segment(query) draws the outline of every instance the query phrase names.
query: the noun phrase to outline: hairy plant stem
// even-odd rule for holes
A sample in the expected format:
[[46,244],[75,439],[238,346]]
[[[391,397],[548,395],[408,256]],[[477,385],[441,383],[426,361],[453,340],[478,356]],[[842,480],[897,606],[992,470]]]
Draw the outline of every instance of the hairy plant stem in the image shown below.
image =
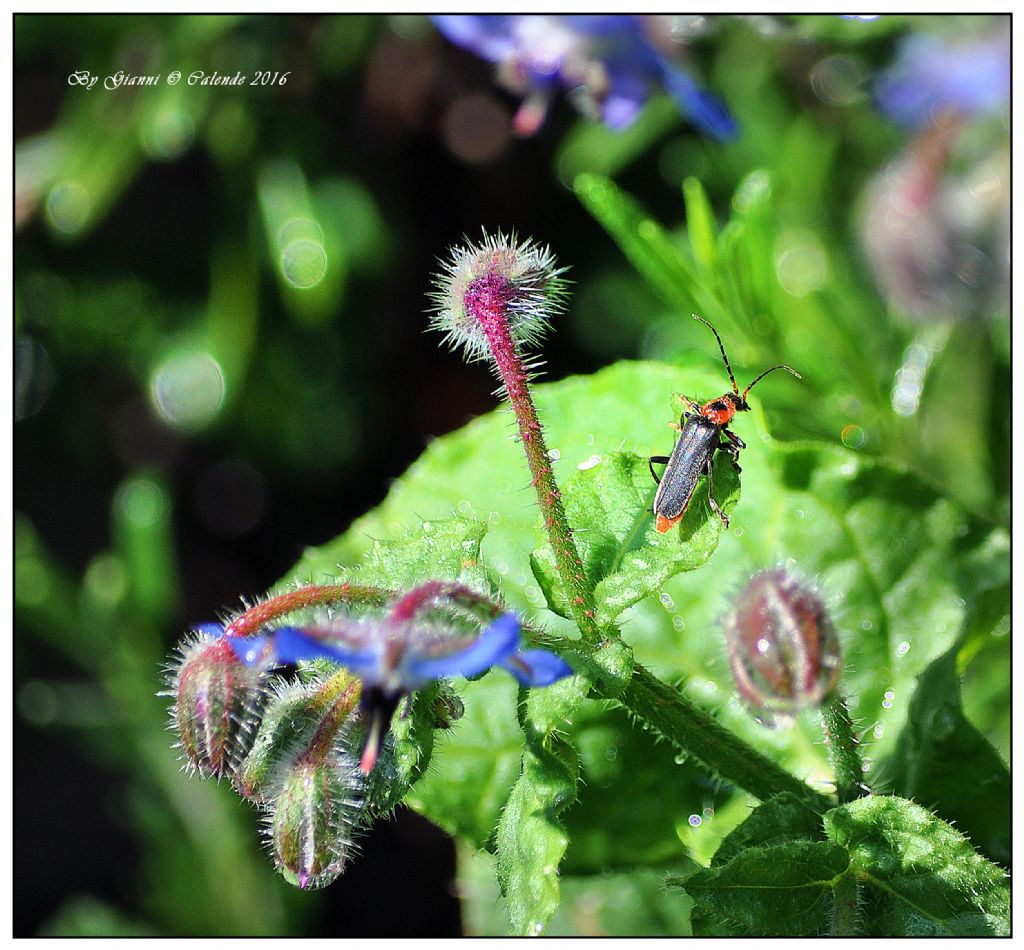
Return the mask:
[[845,804],[868,793],[869,789],[863,781],[862,759],[859,750],[859,743],[855,735],[852,721],[843,698],[837,693],[823,704],[821,711],[824,732],[833,769],[839,803]]
[[365,605],[380,605],[385,602],[390,592],[373,587],[344,583],[329,585],[310,585],[293,589],[271,597],[250,607],[225,626],[225,636],[250,636],[256,634],[268,623],[289,613],[309,607],[341,603]]
[[682,696],[671,686],[659,680],[638,664],[630,681],[618,701],[646,726],[669,741],[674,747],[696,759],[714,773],[734,783],[762,801],[781,792],[790,792],[820,814],[833,807],[834,802],[779,766],[721,725],[708,713]]
[[860,884],[853,874],[848,872],[841,877],[833,890],[833,905],[830,924],[830,936],[838,937],[847,936],[856,936],[861,934],[859,918]]
[[518,424],[520,438],[532,476],[532,481],[550,544],[555,556],[556,569],[564,587],[574,619],[585,641],[597,642],[603,636],[595,620],[595,606],[592,587],[587,578],[562,504],[561,497],[552,469],[542,429],[528,384],[528,374],[498,302],[477,303],[478,315]]

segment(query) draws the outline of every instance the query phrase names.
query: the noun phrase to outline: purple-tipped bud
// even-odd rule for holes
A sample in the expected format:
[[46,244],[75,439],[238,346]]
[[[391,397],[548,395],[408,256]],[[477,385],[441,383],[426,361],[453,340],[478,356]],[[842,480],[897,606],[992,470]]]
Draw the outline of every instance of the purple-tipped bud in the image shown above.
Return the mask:
[[180,646],[181,659],[171,668],[170,685],[175,701],[172,711],[172,728],[179,736],[189,767],[205,777],[233,774],[250,741],[251,726],[249,721],[261,695],[259,671],[242,663],[217,624],[208,624],[197,628],[193,637]]
[[[463,348],[469,359],[491,357],[500,364],[509,345],[529,345],[538,342],[546,328],[549,318],[564,307],[565,283],[560,276],[565,270],[557,267],[551,250],[528,240],[518,243],[514,235],[507,237],[500,233],[490,237],[485,231],[480,245],[468,244],[454,248],[434,282],[435,289],[431,294],[435,311],[430,326],[445,333],[447,342],[454,348]],[[498,365],[504,377],[506,367]]]
[[776,569],[758,573],[739,595],[726,623],[726,643],[733,676],[742,698],[758,712],[787,714],[824,701],[836,687],[842,667],[838,637],[819,597],[805,585],[799,583],[784,570]]
[[302,757],[290,770],[275,800],[269,821],[270,841],[275,864],[285,878],[302,889],[314,889],[327,886],[341,874],[353,850],[354,834],[363,816],[365,807],[361,798],[362,778],[350,755],[332,754],[321,759]]

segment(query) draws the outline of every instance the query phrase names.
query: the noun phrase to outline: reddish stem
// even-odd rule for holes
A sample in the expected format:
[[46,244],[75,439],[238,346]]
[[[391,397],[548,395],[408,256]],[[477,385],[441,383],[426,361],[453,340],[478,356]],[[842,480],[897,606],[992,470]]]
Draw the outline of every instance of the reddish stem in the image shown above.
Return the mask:
[[385,602],[391,592],[378,588],[345,583],[333,585],[312,585],[288,591],[254,605],[230,622],[225,629],[225,636],[250,636],[258,632],[268,623],[287,614],[307,607],[339,603],[349,603],[379,605]]
[[465,307],[478,321],[483,330],[515,415],[550,544],[554,552],[557,570],[562,582],[575,620],[583,636],[590,640],[599,640],[601,635],[594,619],[595,612],[592,588],[588,581],[567,520],[551,465],[541,426],[528,384],[528,374],[510,331],[508,313],[519,291],[514,283],[500,274],[490,273],[472,282],[465,292]]
[[415,618],[420,612],[433,606],[459,607],[473,611],[485,608],[489,615],[496,616],[501,613],[501,608],[495,605],[490,599],[471,590],[463,585],[453,582],[435,580],[426,582],[410,591],[395,602],[391,610],[390,619],[396,623],[405,623]]

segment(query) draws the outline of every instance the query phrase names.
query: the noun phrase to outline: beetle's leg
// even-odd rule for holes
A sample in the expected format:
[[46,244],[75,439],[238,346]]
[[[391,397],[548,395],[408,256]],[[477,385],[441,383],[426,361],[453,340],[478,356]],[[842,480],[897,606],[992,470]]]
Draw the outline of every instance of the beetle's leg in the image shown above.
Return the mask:
[[656,483],[660,484],[661,478],[654,472],[653,463],[665,464],[669,462],[669,457],[665,456],[654,456],[649,458],[649,468],[653,478],[655,479]]
[[739,452],[739,447],[729,444],[721,443],[718,447],[718,451],[722,451],[729,455],[731,462],[734,468],[738,475],[742,470],[738,462]]
[[711,458],[707,463],[706,471],[708,483],[708,499],[712,509],[722,521],[725,528],[729,527],[729,519],[719,506],[716,501],[713,495],[713,476],[712,471],[713,467]]
[[746,443],[737,435],[729,429],[723,428],[723,432],[731,441],[735,445],[736,449],[742,449],[746,448]]
[[737,473],[742,471],[738,461],[740,449],[747,447],[742,440],[728,429],[722,429],[724,435],[728,437],[731,441],[727,442],[720,442],[718,449],[728,453]]
[[683,393],[675,393],[674,395],[691,408],[695,412],[699,412],[702,404],[691,399]]

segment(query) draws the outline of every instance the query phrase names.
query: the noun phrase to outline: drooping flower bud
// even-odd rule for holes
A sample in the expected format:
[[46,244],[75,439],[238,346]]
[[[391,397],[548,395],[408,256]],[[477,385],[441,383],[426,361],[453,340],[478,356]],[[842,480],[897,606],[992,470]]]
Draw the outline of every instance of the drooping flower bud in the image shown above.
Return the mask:
[[352,851],[355,837],[365,814],[362,794],[364,782],[354,758],[334,749],[327,756],[303,755],[290,769],[274,801],[269,818],[269,837],[275,864],[285,878],[302,889],[314,889],[327,886],[341,874]]
[[819,597],[807,586],[798,582],[783,569],[760,571],[739,595],[726,622],[726,642],[731,669],[740,695],[758,714],[789,714],[807,706],[820,704],[831,694],[840,679],[841,659],[838,636]]
[[236,786],[241,796],[259,802],[266,802],[275,796],[286,776],[299,758],[308,752],[314,743],[318,743],[322,757],[329,750],[339,730],[357,707],[361,690],[360,682],[341,670],[329,676],[317,675],[307,681],[275,682],[269,691],[263,716],[250,749],[237,769]]
[[244,664],[223,634],[220,624],[205,624],[195,628],[193,635],[179,646],[180,657],[169,669],[167,694],[175,699],[171,714],[171,728],[178,734],[188,767],[204,777],[232,775],[250,743],[252,726],[262,693],[260,671]]
[[323,887],[332,882],[343,870],[360,829],[369,821],[365,778],[359,770],[356,757],[361,737],[357,709],[362,684],[343,670],[326,677],[313,671],[308,679],[279,685],[270,691],[265,714],[250,751],[238,771],[236,783],[241,794],[265,806],[268,843],[276,866],[286,879],[303,889]]

